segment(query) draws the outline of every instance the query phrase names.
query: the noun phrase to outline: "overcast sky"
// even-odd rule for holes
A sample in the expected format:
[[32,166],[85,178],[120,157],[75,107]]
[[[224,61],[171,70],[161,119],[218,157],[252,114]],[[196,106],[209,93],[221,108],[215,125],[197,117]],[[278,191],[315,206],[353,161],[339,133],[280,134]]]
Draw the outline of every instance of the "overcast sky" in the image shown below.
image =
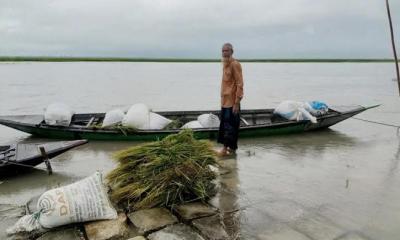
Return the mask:
[[[387,58],[392,56],[388,23],[384,0],[233,0],[227,1],[207,0],[31,0],[0,0],[0,56],[16,55],[25,56],[99,56],[126,57],[171,57],[216,58],[220,57],[220,47],[226,41],[234,44],[236,57],[245,58]],[[400,0],[390,0],[391,4],[398,51],[400,48]]]

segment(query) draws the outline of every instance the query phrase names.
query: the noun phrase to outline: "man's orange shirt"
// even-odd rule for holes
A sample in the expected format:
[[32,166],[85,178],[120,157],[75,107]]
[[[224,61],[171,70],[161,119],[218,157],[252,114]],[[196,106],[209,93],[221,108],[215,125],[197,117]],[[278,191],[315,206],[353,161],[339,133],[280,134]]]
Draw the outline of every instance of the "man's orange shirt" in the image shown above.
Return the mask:
[[243,97],[243,80],[241,64],[237,60],[233,59],[223,70],[223,74],[221,86],[221,106],[225,108],[232,107],[237,103],[240,103],[240,101]]

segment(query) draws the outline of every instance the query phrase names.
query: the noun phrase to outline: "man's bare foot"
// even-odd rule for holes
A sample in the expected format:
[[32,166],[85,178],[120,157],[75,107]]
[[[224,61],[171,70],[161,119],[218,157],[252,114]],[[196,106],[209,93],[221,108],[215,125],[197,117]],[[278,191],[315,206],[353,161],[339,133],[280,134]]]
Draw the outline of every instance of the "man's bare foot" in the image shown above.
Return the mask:
[[224,148],[219,151],[217,151],[217,156],[220,157],[224,157],[234,155],[236,154],[236,151],[232,149],[224,147]]
[[227,152],[222,150],[218,151],[217,150],[217,155],[218,157],[222,157],[227,156]]
[[225,146],[224,148],[220,149],[222,150],[216,151],[216,155],[219,157],[222,157],[227,156],[227,149]]
[[236,154],[236,150],[228,148],[227,148],[226,152],[227,156],[234,155]]

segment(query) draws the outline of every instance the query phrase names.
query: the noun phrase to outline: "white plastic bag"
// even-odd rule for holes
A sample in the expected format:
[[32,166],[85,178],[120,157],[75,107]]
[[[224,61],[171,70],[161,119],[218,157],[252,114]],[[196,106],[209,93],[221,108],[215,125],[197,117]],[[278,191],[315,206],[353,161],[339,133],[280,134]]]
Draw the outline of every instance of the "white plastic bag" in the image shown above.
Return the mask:
[[139,129],[148,129],[150,124],[150,113],[149,108],[144,104],[141,103],[131,106],[127,113],[124,117],[121,123],[125,126],[131,127]]
[[303,120],[309,120],[313,123],[317,123],[317,121],[315,117],[310,114],[310,112],[309,112],[304,108],[299,108],[298,111],[298,116],[296,120],[298,121]]
[[296,120],[297,118],[298,108],[303,107],[303,104],[299,102],[291,101],[283,101],[275,108],[274,113],[275,114],[277,114],[289,120]]
[[53,103],[48,106],[45,111],[44,117],[46,124],[50,125],[65,126],[69,126],[71,122],[72,117],[74,113],[66,104],[60,103]]
[[219,127],[220,123],[219,117],[213,114],[209,113],[210,114],[203,114],[199,116],[198,115],[198,120],[201,125],[206,128],[212,128]]
[[302,120],[309,120],[313,123],[317,122],[316,118],[309,113],[305,108],[305,104],[301,102],[291,101],[282,101],[274,111],[274,114],[277,114],[289,120],[301,121]]
[[149,129],[162,129],[166,127],[166,126],[172,122],[173,121],[163,116],[153,112],[150,112],[150,120]]
[[29,232],[30,231],[36,230],[41,227],[47,228],[51,228],[73,223],[104,219],[113,219],[117,218],[117,213],[110,203],[106,191],[103,186],[102,177],[100,172],[96,172],[95,174],[72,184],[62,187],[50,190],[41,195],[38,201],[37,206],[38,211],[31,215],[27,215],[18,220],[18,222],[12,227],[6,230],[8,234],[12,234],[23,231]]
[[203,128],[203,127],[200,123],[199,121],[195,120],[196,121],[191,121],[185,124],[181,127],[182,129],[189,128],[193,129],[194,128]]
[[123,111],[120,109],[116,109],[106,112],[105,117],[102,124],[102,127],[106,127],[117,123],[122,122],[123,119],[125,115]]

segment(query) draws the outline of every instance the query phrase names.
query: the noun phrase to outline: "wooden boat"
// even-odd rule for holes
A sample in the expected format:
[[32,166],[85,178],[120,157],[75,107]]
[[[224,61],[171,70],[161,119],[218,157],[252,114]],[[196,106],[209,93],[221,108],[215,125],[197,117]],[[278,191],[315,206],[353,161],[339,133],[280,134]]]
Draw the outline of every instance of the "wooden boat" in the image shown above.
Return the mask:
[[[153,140],[160,139],[170,134],[180,132],[179,128],[174,129],[154,130],[131,130],[120,128],[103,128],[95,127],[100,125],[105,117],[105,113],[88,113],[84,114],[74,114],[71,124],[67,127],[59,126],[52,126],[45,123],[43,115],[0,116],[0,124],[34,135],[47,138],[70,139],[109,140]],[[371,108],[379,106],[379,105],[369,107],[357,106],[349,106],[333,107],[329,109],[328,113],[317,118],[317,123],[312,123],[308,120],[300,121],[290,121],[274,114],[272,109],[264,109],[242,110],[241,115],[242,120],[239,132],[239,137],[251,137],[304,132],[326,128]],[[182,122],[186,122],[196,120],[199,115],[205,113],[219,114],[219,111],[213,110],[208,111],[178,111],[156,112],[172,120],[177,119]],[[218,133],[218,128],[200,128],[193,130],[196,138],[216,138]]]
[[[17,171],[21,170],[25,170],[35,166],[43,162],[46,157],[51,158],[55,157],[71,149],[76,147],[87,143],[87,140],[76,140],[74,141],[64,141],[50,142],[41,144],[37,143],[18,143],[5,146],[0,146],[0,176]],[[39,149],[40,147],[44,148],[46,155],[43,155]]]

